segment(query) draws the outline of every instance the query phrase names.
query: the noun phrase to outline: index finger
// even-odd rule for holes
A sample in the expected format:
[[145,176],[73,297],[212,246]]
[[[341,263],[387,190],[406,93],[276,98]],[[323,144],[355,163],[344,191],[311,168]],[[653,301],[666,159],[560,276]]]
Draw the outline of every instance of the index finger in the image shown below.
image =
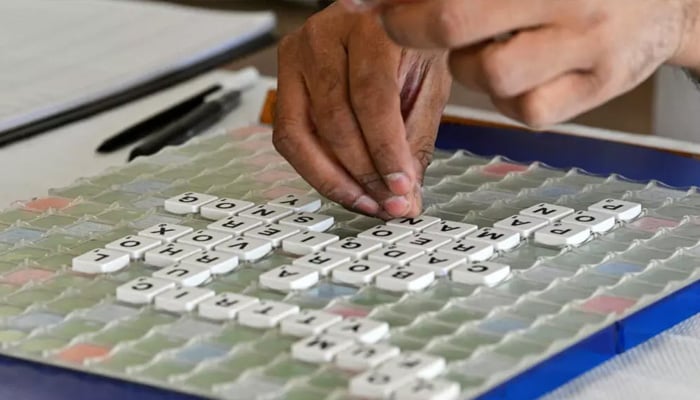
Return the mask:
[[328,153],[313,133],[314,129],[309,113],[309,97],[302,76],[292,67],[280,70],[278,78],[278,98],[275,116],[273,136],[273,143],[278,152],[288,160],[292,167],[322,195],[350,209],[354,209],[370,215],[375,215],[381,211],[378,204],[372,200],[339,163],[332,157]]
[[402,51],[386,37],[377,25],[361,27],[366,30],[375,28],[379,33],[373,46],[368,46],[361,38],[351,37],[347,44],[349,52],[356,55],[349,58],[348,64],[349,72],[349,87],[350,99],[370,155],[377,171],[391,191],[398,196],[410,194],[416,178],[413,172],[413,166],[401,109],[401,89],[398,76],[402,59]]

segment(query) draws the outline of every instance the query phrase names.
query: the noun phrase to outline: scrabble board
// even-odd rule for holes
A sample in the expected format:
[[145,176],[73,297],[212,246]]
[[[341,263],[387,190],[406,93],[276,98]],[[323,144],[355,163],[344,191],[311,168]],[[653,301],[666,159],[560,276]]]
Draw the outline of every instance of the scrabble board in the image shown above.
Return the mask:
[[[425,177],[425,213],[418,218],[381,221],[351,212],[320,198],[272,148],[268,127],[252,127],[189,143],[50,191],[47,196],[18,202],[0,215],[0,376],[37,384],[37,389],[68,398],[97,389],[104,397],[273,399],[384,399],[530,398],[539,396],[697,312],[700,223],[700,194],[694,189],[676,189],[655,181],[633,181],[614,174],[594,175],[583,170],[450,150],[439,150]],[[449,149],[449,133],[438,143]]]

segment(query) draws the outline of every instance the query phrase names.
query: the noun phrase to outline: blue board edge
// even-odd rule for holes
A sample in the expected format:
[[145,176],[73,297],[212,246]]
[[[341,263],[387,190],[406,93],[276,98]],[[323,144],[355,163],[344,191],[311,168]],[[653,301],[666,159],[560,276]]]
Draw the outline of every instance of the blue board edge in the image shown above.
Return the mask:
[[700,312],[700,282],[693,283],[655,302],[595,333],[586,339],[571,346],[479,396],[478,400],[531,399],[536,398],[556,389],[571,380],[619,354],[629,350],[658,334]]
[[519,163],[529,163],[540,161],[553,167],[565,169],[576,167],[598,175],[619,174],[629,179],[641,181],[656,180],[675,187],[687,187],[700,185],[700,159],[662,150],[623,143],[607,141],[600,139],[550,132],[536,132],[487,126],[444,123],[440,127],[436,143],[437,148],[445,150],[455,150],[464,149],[481,156],[492,156],[501,155]]
[[165,390],[160,388],[139,383],[90,373],[32,361],[1,355],[0,360],[0,399],[45,400],[70,400],[94,398],[119,400],[124,399],[155,400],[199,400],[203,398],[187,394]]

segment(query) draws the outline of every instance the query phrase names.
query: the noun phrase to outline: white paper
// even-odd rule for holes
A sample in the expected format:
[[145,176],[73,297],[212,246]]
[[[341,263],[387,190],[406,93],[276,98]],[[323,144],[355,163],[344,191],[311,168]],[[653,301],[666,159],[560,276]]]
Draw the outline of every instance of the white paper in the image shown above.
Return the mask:
[[213,11],[159,3],[118,0],[2,0],[0,6],[0,132],[101,99],[174,71],[180,70],[245,43],[269,31],[274,27],[275,19],[272,13],[249,13]]

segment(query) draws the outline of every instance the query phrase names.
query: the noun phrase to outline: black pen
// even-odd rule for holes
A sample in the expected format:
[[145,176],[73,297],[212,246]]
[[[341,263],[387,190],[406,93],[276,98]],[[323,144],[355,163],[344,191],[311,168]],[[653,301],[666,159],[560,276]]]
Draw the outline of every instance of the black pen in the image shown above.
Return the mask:
[[145,137],[161,128],[165,125],[170,123],[181,115],[193,110],[204,102],[207,96],[221,89],[221,85],[215,84],[179,102],[122,131],[103,142],[96,150],[99,153],[108,153],[120,149]]
[[171,145],[175,145],[183,143],[207,129],[240,105],[241,97],[241,90],[231,90],[205,102],[179,119],[171,123],[152,135],[144,142],[132,150],[129,156],[129,161],[139,156],[149,155],[154,154],[166,146]]

